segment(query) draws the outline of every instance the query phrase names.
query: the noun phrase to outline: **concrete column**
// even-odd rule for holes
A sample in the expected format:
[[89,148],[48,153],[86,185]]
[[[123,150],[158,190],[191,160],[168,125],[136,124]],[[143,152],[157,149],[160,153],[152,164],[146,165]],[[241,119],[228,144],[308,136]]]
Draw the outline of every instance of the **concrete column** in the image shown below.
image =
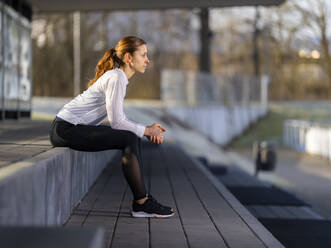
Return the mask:
[[262,106],[267,106],[268,104],[268,88],[270,81],[270,76],[268,75],[264,75],[260,77],[257,78],[260,79],[260,84],[261,89],[260,102]]
[[201,24],[200,35],[200,40],[201,44],[200,49],[200,71],[205,72],[210,72],[210,44],[211,32],[209,28],[209,12],[208,8],[201,8],[200,13],[200,20]]
[[259,26],[258,28],[258,23],[260,19],[260,15],[258,7],[256,7],[255,10],[254,30],[253,33],[253,55],[254,69],[254,73],[256,77],[259,77],[260,75],[260,59],[259,52],[258,41],[260,33]]
[[[17,78],[18,82],[17,80],[17,119],[19,119],[21,114],[20,115],[21,103],[20,95],[21,81],[20,73],[21,67],[21,61],[20,57],[21,53],[22,32],[22,24],[19,19],[17,19],[18,27],[18,41],[19,39],[18,53],[17,55],[18,59]],[[22,4],[23,3],[19,2],[18,11],[19,14],[22,15]]]
[[74,66],[74,96],[76,96],[81,93],[80,92],[81,74],[81,18],[80,13],[81,12],[77,11],[73,13],[73,42],[74,62],[73,60]]

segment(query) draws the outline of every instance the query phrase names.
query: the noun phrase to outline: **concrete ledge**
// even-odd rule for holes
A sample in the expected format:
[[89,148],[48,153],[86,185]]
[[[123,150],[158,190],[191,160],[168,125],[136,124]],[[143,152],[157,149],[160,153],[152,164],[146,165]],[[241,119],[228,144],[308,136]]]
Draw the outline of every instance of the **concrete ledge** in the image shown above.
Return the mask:
[[26,160],[15,163],[0,169],[0,225],[13,226],[45,226],[60,225],[64,223],[70,215],[73,208],[82,198],[109,162],[114,161],[115,157],[120,155],[120,150],[111,150],[99,152],[83,152],[77,151],[67,148],[53,148],[53,149]]
[[90,228],[58,227],[0,227],[0,233],[1,247],[12,248],[59,248],[57,247],[66,248],[73,248],[77,247],[82,248],[103,248],[103,240],[104,232],[102,228]]

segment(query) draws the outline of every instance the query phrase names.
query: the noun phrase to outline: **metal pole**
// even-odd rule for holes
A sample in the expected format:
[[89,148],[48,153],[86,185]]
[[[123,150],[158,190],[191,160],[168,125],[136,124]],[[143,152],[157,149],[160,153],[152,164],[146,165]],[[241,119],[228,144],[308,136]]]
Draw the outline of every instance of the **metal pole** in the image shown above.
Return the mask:
[[210,72],[210,44],[211,32],[209,28],[209,12],[208,8],[201,8],[200,13],[200,21],[201,21],[200,38],[201,45],[200,52],[200,71],[206,72]]
[[73,13],[73,47],[74,57],[73,61],[74,65],[74,96],[80,94],[81,71],[81,18],[80,13],[81,12],[77,11]]

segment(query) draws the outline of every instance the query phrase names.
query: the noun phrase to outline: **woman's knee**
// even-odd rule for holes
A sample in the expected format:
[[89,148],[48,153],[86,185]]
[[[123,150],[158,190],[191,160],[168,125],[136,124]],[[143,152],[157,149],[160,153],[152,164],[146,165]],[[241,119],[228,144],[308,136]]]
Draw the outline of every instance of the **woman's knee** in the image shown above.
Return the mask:
[[129,154],[134,153],[135,155],[138,151],[137,152],[139,138],[136,134],[132,133],[134,132],[127,131],[125,138],[125,146],[123,150],[124,152],[124,154]]
[[130,131],[127,131],[126,134],[125,141],[126,139],[126,144],[127,146],[136,145],[138,143],[138,139],[139,137],[137,135]]

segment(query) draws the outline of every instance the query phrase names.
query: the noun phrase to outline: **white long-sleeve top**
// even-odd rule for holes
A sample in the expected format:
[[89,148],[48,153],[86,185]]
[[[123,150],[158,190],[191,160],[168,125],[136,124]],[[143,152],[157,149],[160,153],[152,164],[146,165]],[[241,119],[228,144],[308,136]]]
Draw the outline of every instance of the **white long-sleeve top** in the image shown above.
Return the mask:
[[79,124],[90,125],[99,125],[108,117],[110,125],[113,129],[118,129],[131,131],[140,137],[143,137],[146,128],[143,124],[136,123],[127,119],[123,110],[123,103],[126,92],[126,87],[129,82],[124,72],[119,67],[106,72],[91,86],[81,94],[68,103],[58,112],[57,116],[64,120],[69,122],[75,125]]

